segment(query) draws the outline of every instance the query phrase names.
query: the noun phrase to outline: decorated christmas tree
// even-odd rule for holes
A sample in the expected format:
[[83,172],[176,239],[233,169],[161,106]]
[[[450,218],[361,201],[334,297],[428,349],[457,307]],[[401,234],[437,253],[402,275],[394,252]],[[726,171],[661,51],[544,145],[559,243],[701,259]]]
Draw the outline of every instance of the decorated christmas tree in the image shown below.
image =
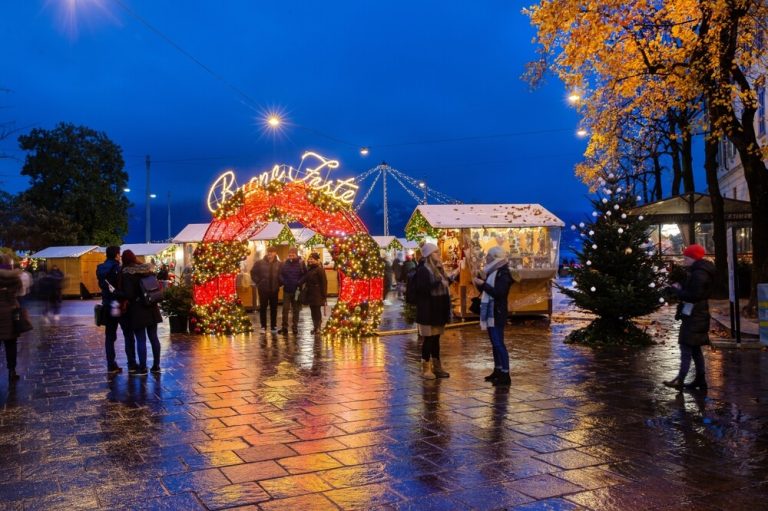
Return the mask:
[[564,294],[571,298],[576,306],[598,316],[589,325],[573,332],[567,337],[566,342],[594,345],[637,345],[652,344],[652,338],[633,323],[633,318],[649,314],[666,303],[661,291],[665,286],[665,276],[660,256],[654,253],[654,247],[648,236],[650,225],[643,217],[630,215],[629,211],[637,205],[636,198],[621,186],[616,176],[611,174],[599,180],[600,188],[592,202],[594,209],[590,220],[571,226],[572,230],[579,232],[583,246],[577,253],[580,265],[573,270],[575,288],[561,288]]

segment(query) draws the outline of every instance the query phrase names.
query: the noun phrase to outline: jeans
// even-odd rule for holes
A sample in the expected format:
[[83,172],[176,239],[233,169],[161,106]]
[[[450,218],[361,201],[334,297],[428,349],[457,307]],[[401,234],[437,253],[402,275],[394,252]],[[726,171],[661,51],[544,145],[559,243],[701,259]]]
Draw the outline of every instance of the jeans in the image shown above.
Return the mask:
[[321,329],[322,321],[322,306],[317,306],[311,305],[310,309],[313,325],[313,329],[315,333],[319,333]]
[[128,367],[129,369],[137,366],[136,360],[135,339],[133,330],[129,327],[127,318],[123,317],[112,317],[109,312],[109,305],[105,305],[102,311],[105,330],[105,346],[108,369],[111,369],[117,366],[116,361],[115,342],[117,338],[117,327],[120,326],[124,339],[124,344]]
[[153,357],[153,367],[159,367],[160,355],[160,344],[157,332],[157,324],[153,324],[144,328],[136,329],[134,333],[136,341],[139,364],[140,368],[145,368],[147,360],[146,339],[148,335],[151,346]]
[[700,346],[691,346],[686,344],[680,343],[681,360],[679,374],[678,376],[681,380],[685,378],[690,369],[691,359],[694,361],[696,372],[696,376],[700,377],[705,375],[705,363],[702,351]]
[[436,359],[440,359],[440,335],[436,335],[432,336],[426,336],[423,338],[422,351],[422,360],[428,361],[432,358]]
[[258,290],[260,310],[259,308],[260,320],[260,324],[261,328],[267,328],[267,308],[269,305],[270,317],[270,324],[273,329],[277,327],[277,315],[278,295],[278,291],[270,292],[266,292]]
[[503,372],[509,372],[509,357],[507,349],[504,343],[504,326],[496,326],[494,327],[488,327],[488,332],[492,347],[494,362],[494,368],[502,371]]
[[17,359],[17,339],[7,339],[2,341],[4,343],[7,368],[9,372],[15,370]]
[[291,326],[293,330],[297,330],[298,328],[301,306],[299,300],[295,298],[295,293],[284,292],[282,310],[282,328],[288,331],[289,323],[289,315],[292,314],[292,319]]

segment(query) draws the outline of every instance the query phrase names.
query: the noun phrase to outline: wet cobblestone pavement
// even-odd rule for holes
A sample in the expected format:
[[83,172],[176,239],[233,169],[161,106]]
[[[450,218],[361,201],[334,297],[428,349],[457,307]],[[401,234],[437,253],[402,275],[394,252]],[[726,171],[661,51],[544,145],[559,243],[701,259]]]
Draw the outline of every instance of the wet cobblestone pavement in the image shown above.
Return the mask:
[[[668,341],[645,350],[594,351],[562,344],[563,336],[580,322],[561,314],[552,324],[520,321],[506,330],[512,358],[512,388],[499,390],[482,381],[491,360],[488,341],[475,325],[449,331],[442,343],[444,365],[451,373],[449,380],[421,381],[415,335],[398,335],[354,342],[316,340],[308,335],[309,325],[303,322],[300,336],[254,335],[225,340],[173,335],[162,329],[162,375],[107,377],[103,357],[103,330],[92,326],[87,316],[64,317],[57,326],[40,324],[20,342],[19,369],[23,380],[9,390],[3,361],[0,388],[0,509],[234,509],[263,510],[387,509],[400,510],[506,509],[525,510],[702,510],[766,509],[768,498],[767,353],[761,350],[707,351],[709,393],[678,393],[661,385],[677,368],[676,330],[668,308],[659,313],[650,328]],[[397,310],[390,310],[387,325],[397,325]],[[121,340],[117,340],[118,362],[125,366]]]

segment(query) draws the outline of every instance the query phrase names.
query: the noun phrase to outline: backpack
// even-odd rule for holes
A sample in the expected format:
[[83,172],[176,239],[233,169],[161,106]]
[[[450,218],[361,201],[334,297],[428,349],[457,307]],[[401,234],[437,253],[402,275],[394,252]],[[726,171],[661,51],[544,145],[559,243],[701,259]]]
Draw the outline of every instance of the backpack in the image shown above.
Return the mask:
[[141,293],[141,301],[148,306],[159,303],[163,298],[163,291],[157,278],[156,275],[153,274],[140,278],[139,285]]
[[405,303],[409,305],[415,305],[418,300],[417,286],[416,277],[417,271],[415,270],[408,273],[406,277]]

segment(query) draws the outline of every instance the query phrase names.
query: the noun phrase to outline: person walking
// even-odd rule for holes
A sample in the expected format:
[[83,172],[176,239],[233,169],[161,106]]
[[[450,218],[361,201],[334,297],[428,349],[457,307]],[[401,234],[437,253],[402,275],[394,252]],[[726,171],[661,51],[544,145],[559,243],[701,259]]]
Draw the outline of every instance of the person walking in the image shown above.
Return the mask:
[[267,308],[269,306],[271,331],[277,332],[277,312],[278,296],[280,285],[279,279],[280,267],[280,263],[277,258],[277,247],[269,246],[264,258],[256,262],[252,268],[250,273],[253,284],[258,291],[260,323],[262,332],[266,332],[267,326]]
[[107,371],[111,373],[119,373],[123,371],[116,361],[115,342],[117,338],[117,327],[120,326],[123,336],[128,369],[129,373],[135,373],[139,367],[136,361],[135,339],[132,328],[127,320],[127,316],[123,315],[120,306],[120,301],[125,297],[118,290],[121,269],[120,260],[120,246],[109,246],[106,250],[106,260],[97,266],[96,274],[102,297],[101,321],[105,328],[105,347],[107,363]]
[[403,290],[402,289],[401,283],[403,280],[403,257],[402,253],[398,252],[392,264],[394,282],[394,286],[396,291],[396,295],[397,299],[401,299]]
[[416,321],[418,333],[423,339],[422,348],[422,375],[424,379],[446,378],[450,376],[442,367],[440,355],[440,336],[444,333],[445,325],[450,321],[451,311],[451,304],[449,292],[449,285],[452,279],[446,273],[441,260],[438,248],[435,244],[425,243],[421,248],[421,254],[422,258],[417,267],[415,279],[417,300],[416,301]]
[[[686,280],[683,284],[675,283],[669,289],[680,301],[678,305],[675,319],[682,321],[679,333],[678,342],[680,349],[680,367],[677,375],[673,380],[662,382],[667,386],[674,388],[690,390],[699,389],[706,390],[707,386],[705,374],[705,363],[701,347],[709,343],[710,315],[708,301],[711,293],[715,275],[715,266],[711,261],[704,259],[705,250],[701,245],[692,244],[683,251],[684,264],[688,269],[688,274]],[[695,379],[686,385],[685,379],[690,368],[692,358],[695,365]]]
[[120,289],[124,294],[127,304],[126,316],[133,333],[136,343],[136,352],[138,356],[138,367],[135,374],[140,375],[147,375],[147,357],[146,342],[148,336],[153,356],[153,364],[150,372],[160,373],[160,344],[157,332],[157,325],[163,320],[157,304],[146,304],[142,297],[141,280],[146,277],[155,275],[153,265],[145,263],[140,263],[134,253],[130,250],[125,250],[122,254],[123,267],[121,272]]
[[301,293],[302,299],[302,304],[310,306],[310,308],[313,325],[312,334],[317,335],[321,334],[322,316],[322,308],[327,305],[327,290],[328,288],[325,270],[320,263],[321,259],[319,253],[311,253],[307,261],[308,269],[299,282],[299,286],[303,288]]
[[494,364],[494,369],[492,373],[485,377],[485,381],[490,381],[495,386],[507,386],[511,384],[509,369],[509,357],[507,349],[504,343],[504,330],[508,316],[508,298],[509,290],[512,284],[512,277],[509,269],[507,255],[502,247],[497,246],[490,249],[486,255],[485,266],[481,276],[474,278],[473,282],[481,293],[480,314],[480,324],[481,330],[487,330],[492,348]]
[[60,313],[62,298],[62,292],[64,277],[63,273],[55,263],[45,277],[45,288],[47,292],[44,315],[44,319],[46,323],[50,322],[51,316],[54,321],[60,320]]
[[292,315],[291,329],[294,334],[298,334],[298,328],[300,316],[301,306],[297,291],[299,287],[299,283],[301,279],[307,271],[306,263],[298,257],[298,251],[296,247],[290,247],[287,254],[287,258],[280,267],[279,277],[279,281],[283,288],[282,327],[278,333],[287,334],[289,325],[289,315]]
[[14,329],[13,318],[13,311],[19,306],[17,296],[23,286],[20,276],[20,270],[13,270],[11,257],[7,254],[0,252],[0,339],[4,345],[8,375],[9,385],[15,384],[20,378],[16,372],[17,356],[17,343],[18,335]]

